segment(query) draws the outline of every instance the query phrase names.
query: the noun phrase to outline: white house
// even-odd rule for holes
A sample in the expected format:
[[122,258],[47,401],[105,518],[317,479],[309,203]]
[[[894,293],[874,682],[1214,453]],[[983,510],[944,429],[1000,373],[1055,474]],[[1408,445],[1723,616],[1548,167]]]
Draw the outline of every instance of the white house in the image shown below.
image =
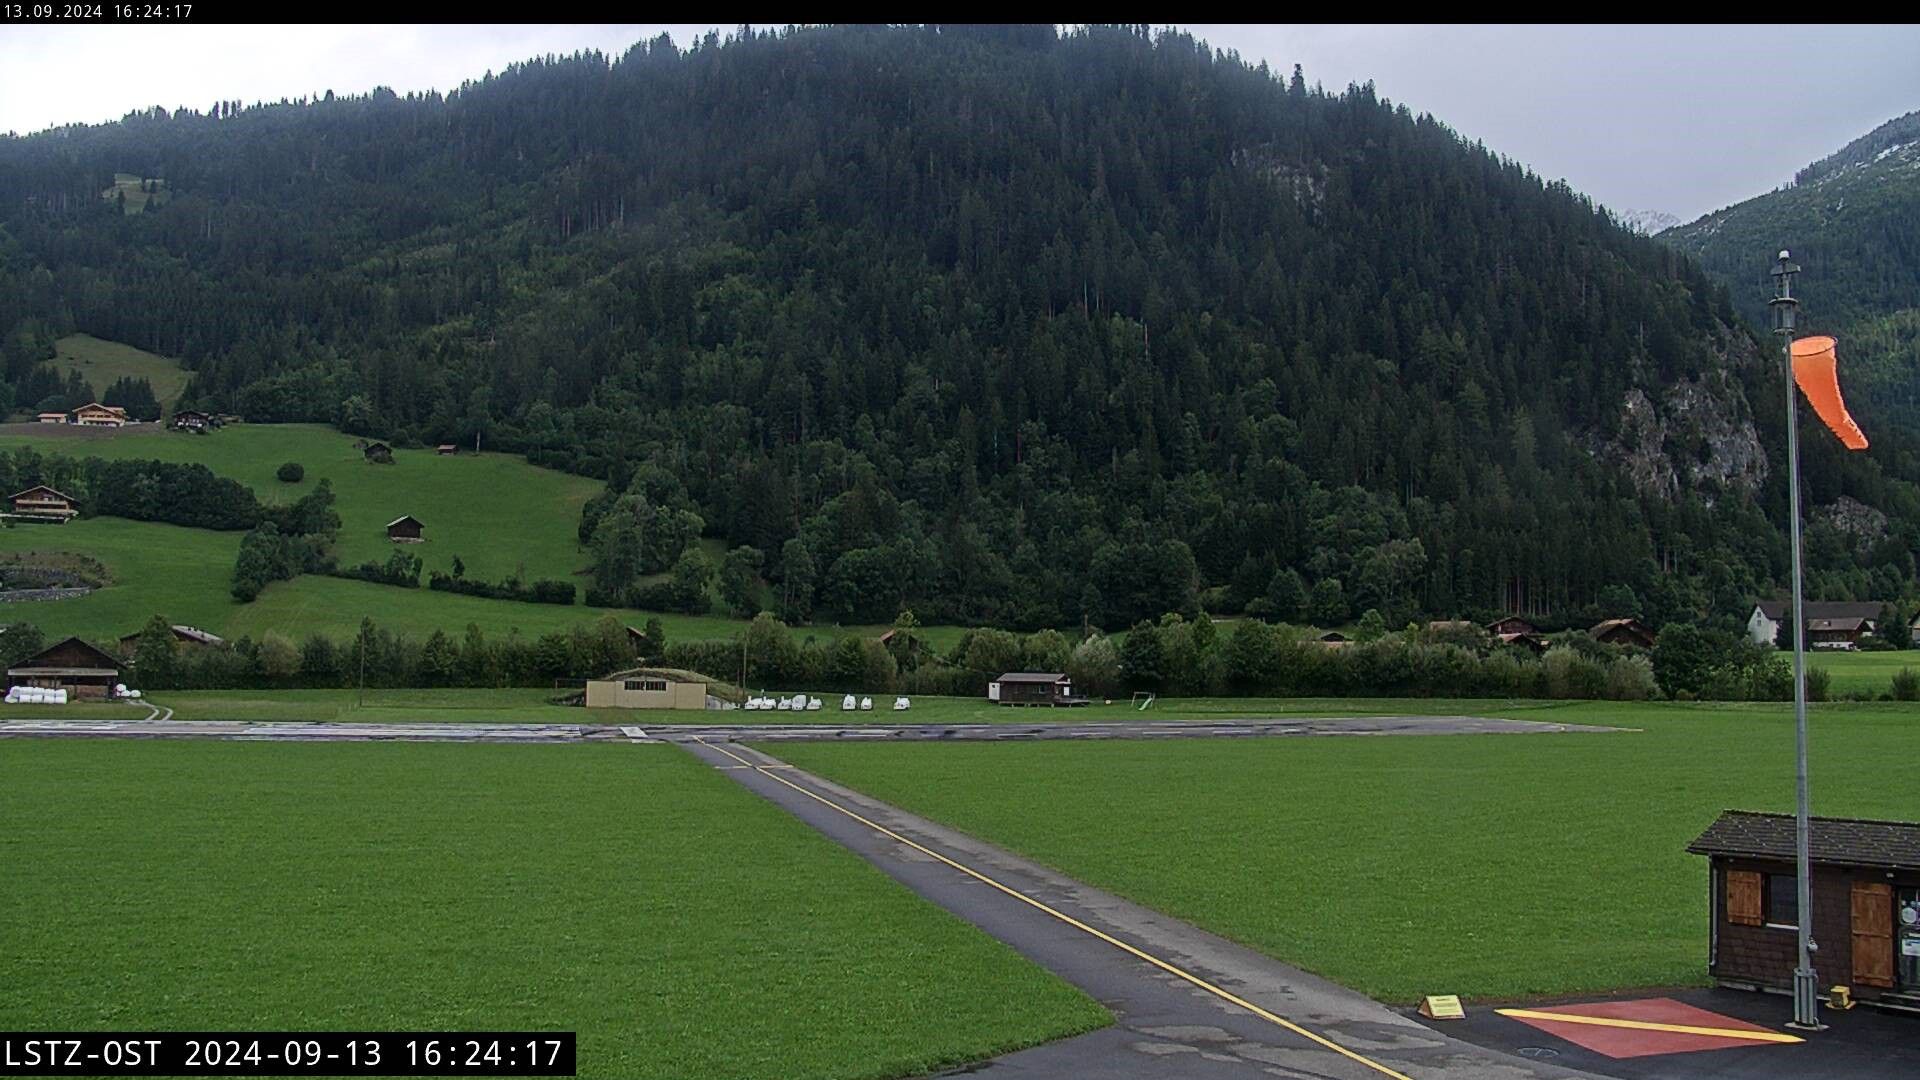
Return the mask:
[[[1869,636],[1875,632],[1875,623],[1883,605],[1879,602],[1807,601],[1803,615],[1810,628],[1817,622],[1822,624],[1822,630],[1830,629],[1832,623],[1859,620],[1859,629]],[[1790,648],[1792,643],[1791,635],[1781,637],[1782,623],[1788,604],[1784,601],[1760,601],[1754,606],[1747,624],[1749,635],[1755,643]],[[1920,619],[1916,619],[1916,626],[1920,626]]]

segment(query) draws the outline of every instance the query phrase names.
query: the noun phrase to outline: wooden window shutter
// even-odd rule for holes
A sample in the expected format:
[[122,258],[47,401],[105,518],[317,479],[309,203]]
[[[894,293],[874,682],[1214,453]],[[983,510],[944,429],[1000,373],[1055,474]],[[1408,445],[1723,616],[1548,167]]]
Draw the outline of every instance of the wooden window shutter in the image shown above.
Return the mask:
[[1856,984],[1885,988],[1894,986],[1893,898],[1891,886],[1885,883],[1855,881],[1851,888],[1851,924],[1852,978]]
[[1749,871],[1727,870],[1725,874],[1727,919],[1731,924],[1757,926],[1764,923],[1763,902],[1763,875],[1757,872]]

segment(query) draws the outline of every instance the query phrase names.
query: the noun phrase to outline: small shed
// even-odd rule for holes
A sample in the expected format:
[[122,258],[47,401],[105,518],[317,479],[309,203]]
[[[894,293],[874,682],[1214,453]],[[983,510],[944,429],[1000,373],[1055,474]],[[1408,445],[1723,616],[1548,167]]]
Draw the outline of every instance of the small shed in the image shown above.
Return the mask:
[[987,684],[987,700],[1002,705],[1016,705],[1075,706],[1087,704],[1088,699],[1074,696],[1069,676],[1063,673],[1008,672]]
[[416,543],[423,542],[423,522],[408,514],[388,523],[386,529],[389,540],[395,543]]
[[698,710],[719,707],[726,702],[737,702],[745,696],[721,681],[690,670],[656,667],[640,667],[615,672],[587,682],[585,690],[585,706],[591,708]]
[[[1813,937],[1819,948],[1812,958],[1820,986],[1848,985],[1858,1000],[1920,1008],[1920,823],[1818,817],[1810,819],[1810,894]],[[1744,988],[1791,992],[1799,922],[1796,863],[1796,823],[1793,815],[1727,810],[1686,851],[1708,857],[1711,912],[1708,968],[1717,983]]]
[[441,456],[452,456],[457,454],[457,445],[448,443],[450,444],[438,444],[436,447],[436,453]]
[[36,415],[37,422],[43,424],[68,424],[68,414],[61,412],[41,412]]
[[1605,620],[1595,625],[1590,632],[1593,638],[1605,644],[1633,646],[1643,648],[1653,648],[1655,637],[1654,633],[1636,618],[1614,618]]
[[66,690],[72,698],[108,699],[119,675],[118,661],[80,638],[70,637],[45,649],[8,670],[9,687],[19,686]]
[[46,485],[37,485],[9,496],[13,513],[18,516],[35,520],[64,523],[79,513],[70,497]]
[[393,459],[392,449],[387,443],[375,441],[366,443],[362,450],[365,460],[371,463],[392,464]]

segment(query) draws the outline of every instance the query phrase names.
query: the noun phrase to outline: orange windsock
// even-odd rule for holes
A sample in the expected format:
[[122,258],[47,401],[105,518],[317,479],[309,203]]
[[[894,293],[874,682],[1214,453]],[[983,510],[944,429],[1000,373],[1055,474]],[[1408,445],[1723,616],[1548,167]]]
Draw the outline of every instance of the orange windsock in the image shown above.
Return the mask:
[[1838,385],[1835,339],[1824,335],[1796,340],[1792,344],[1792,365],[1795,382],[1807,398],[1820,418],[1849,450],[1862,450],[1868,448],[1868,440],[1847,410]]

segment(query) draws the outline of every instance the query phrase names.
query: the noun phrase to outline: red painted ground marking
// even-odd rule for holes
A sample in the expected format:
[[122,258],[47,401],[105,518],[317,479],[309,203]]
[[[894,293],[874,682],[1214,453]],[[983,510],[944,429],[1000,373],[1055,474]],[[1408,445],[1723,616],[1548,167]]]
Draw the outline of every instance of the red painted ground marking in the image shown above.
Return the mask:
[[[1594,1052],[1616,1059],[1732,1048],[1791,1044],[1765,1042],[1733,1037],[1554,1021],[1535,1017],[1511,1016],[1514,1020],[1542,1030]],[[1668,997],[1544,1007],[1525,1010],[1534,1013],[1555,1013],[1624,1021],[1779,1034],[1772,1029],[1688,1005]]]

